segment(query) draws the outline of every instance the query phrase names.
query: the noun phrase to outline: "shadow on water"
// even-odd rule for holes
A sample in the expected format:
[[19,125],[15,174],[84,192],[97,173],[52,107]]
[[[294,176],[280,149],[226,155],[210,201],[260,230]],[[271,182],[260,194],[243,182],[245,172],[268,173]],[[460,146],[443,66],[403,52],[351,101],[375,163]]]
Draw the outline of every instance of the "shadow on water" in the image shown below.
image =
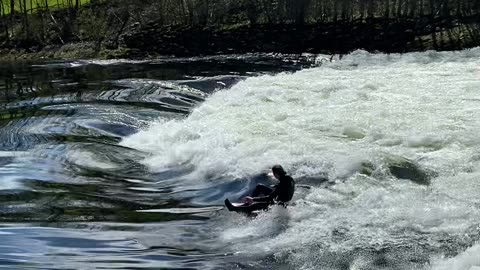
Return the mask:
[[203,186],[193,188],[185,186],[179,180],[190,172],[189,168],[178,167],[159,173],[152,173],[139,162],[149,154],[117,145],[122,138],[135,133],[157,119],[175,119],[184,117],[215,90],[229,87],[248,76],[285,71],[294,71],[316,63],[307,57],[260,54],[199,58],[170,58],[142,61],[65,61],[26,63],[1,63],[0,71],[0,220],[3,224],[0,230],[0,267],[30,269],[81,269],[88,263],[90,269],[151,269],[172,268],[191,269],[244,267],[233,261],[225,260],[225,249],[212,235],[216,228],[224,196],[239,197],[249,191],[243,187],[268,182],[264,176],[236,181],[226,179],[221,185]]

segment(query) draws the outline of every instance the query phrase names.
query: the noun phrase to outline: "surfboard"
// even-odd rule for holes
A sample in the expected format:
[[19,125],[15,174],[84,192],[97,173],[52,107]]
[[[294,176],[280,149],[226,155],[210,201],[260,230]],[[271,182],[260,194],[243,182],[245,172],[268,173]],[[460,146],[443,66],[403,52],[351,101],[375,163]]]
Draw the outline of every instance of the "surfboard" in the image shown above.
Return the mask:
[[218,211],[224,208],[220,206],[213,206],[211,207],[191,208],[173,208],[157,209],[137,210],[135,211],[137,212],[150,213],[158,213],[179,214],[197,214]]
[[245,204],[241,203],[234,203],[230,202],[229,198],[225,199],[225,205],[229,211],[235,211],[237,207],[239,207]]
[[[228,210],[231,211],[243,214],[245,214],[248,216],[254,217],[262,210],[266,210],[264,209],[249,209],[249,207],[243,203],[231,203],[228,198],[225,201],[225,204]],[[247,206],[247,208],[246,208],[242,206]]]
[[232,203],[231,202],[232,206],[237,207],[242,206],[245,204],[243,203]]

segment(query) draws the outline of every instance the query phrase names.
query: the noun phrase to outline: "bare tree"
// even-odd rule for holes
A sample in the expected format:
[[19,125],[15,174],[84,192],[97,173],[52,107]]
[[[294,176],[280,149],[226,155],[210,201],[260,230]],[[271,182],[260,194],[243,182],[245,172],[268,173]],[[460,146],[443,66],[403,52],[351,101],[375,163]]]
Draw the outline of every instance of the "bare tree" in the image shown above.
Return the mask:
[[259,17],[258,19],[259,8],[256,1],[252,0],[248,1],[243,1],[244,7],[246,11],[246,15],[251,25],[257,24]]
[[391,11],[390,4],[390,0],[385,0],[385,8],[384,17],[388,19],[390,16],[390,9]]
[[210,7],[210,1],[212,0],[201,0],[198,5],[197,8],[199,13],[198,20],[199,24],[205,26],[209,23]]
[[419,7],[420,5],[419,10],[419,14],[420,16],[424,16],[424,0],[419,0]]
[[296,0],[296,5],[294,5],[295,11],[295,16],[294,20],[296,24],[304,24],[306,20],[306,11],[309,5],[310,0]]
[[9,27],[8,22],[10,22],[6,19],[4,19],[6,16],[6,11],[5,4],[4,0],[0,0],[0,7],[1,15],[3,19],[2,21],[3,23],[5,34],[5,38],[7,42],[9,39]]

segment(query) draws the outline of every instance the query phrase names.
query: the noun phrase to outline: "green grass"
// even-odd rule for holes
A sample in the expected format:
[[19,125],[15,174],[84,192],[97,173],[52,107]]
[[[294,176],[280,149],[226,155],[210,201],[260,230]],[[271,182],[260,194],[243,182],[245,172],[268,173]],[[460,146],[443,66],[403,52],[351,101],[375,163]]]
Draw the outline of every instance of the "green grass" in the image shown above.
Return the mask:
[[[37,10],[46,8],[45,0],[27,0],[26,3],[27,9],[27,13],[31,14],[36,12]],[[68,1],[66,0],[47,0],[48,5],[49,9],[67,8],[70,1],[72,5],[75,5],[75,0]],[[1,1],[0,5],[4,4],[2,8],[4,12],[0,15],[6,15],[10,14],[10,0],[0,0]],[[20,8],[20,3],[24,2],[21,0],[15,0],[15,5],[14,10],[18,12],[24,12]],[[80,5],[88,4],[90,0],[80,0]],[[23,4],[22,7],[23,9]]]

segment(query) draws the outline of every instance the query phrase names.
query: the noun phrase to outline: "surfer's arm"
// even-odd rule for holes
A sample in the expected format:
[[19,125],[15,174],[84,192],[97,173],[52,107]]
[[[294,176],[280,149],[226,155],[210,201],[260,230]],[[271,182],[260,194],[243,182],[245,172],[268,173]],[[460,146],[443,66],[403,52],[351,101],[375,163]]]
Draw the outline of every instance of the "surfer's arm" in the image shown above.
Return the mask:
[[277,196],[278,192],[278,188],[275,188],[268,196],[260,197],[256,197],[252,198],[254,202],[273,202],[274,198]]

